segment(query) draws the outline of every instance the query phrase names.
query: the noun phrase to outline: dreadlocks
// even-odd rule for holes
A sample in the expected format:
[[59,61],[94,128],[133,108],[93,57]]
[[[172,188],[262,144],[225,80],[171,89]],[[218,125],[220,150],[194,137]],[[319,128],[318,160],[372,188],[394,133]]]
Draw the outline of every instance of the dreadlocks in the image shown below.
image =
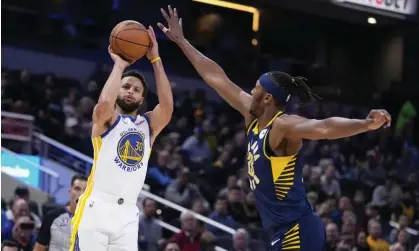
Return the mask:
[[274,71],[269,73],[269,75],[276,85],[284,89],[292,96],[297,96],[302,102],[306,103],[314,101],[321,99],[317,94],[313,93],[310,87],[306,83],[307,79],[303,77],[293,77],[286,73],[278,71]]

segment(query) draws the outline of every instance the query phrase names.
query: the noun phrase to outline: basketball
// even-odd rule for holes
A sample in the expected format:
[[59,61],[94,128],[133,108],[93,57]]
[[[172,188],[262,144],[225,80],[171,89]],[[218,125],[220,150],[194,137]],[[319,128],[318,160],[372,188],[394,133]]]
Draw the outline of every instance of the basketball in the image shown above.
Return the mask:
[[114,27],[111,33],[109,41],[112,51],[123,59],[127,61],[132,62],[141,58],[147,53],[151,44],[147,29],[141,23],[131,20],[127,20],[122,22],[121,22]]

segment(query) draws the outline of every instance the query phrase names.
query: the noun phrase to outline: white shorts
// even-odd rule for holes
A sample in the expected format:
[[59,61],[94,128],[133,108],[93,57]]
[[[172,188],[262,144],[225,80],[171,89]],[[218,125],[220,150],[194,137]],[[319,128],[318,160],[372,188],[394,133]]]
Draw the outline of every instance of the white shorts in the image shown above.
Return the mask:
[[72,245],[69,251],[138,251],[138,245],[139,210],[135,201],[127,202],[122,199],[111,196],[97,195],[92,195],[85,201],[84,206],[79,204],[76,213],[72,222],[73,231],[72,236]]

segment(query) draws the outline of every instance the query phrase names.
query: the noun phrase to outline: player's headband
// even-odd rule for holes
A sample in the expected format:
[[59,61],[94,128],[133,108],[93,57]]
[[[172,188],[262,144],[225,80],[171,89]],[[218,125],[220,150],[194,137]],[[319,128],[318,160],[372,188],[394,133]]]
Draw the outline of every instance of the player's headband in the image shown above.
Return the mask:
[[290,95],[286,90],[281,87],[277,86],[269,75],[269,73],[264,73],[266,74],[261,75],[259,79],[259,82],[261,86],[265,89],[265,91],[272,95],[274,99],[278,102],[282,104],[285,104],[289,99]]

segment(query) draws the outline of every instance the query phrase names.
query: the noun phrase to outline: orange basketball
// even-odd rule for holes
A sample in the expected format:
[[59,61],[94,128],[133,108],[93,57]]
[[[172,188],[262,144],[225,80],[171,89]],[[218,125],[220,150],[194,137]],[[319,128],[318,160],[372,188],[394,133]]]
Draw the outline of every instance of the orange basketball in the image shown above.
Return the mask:
[[114,27],[112,31],[109,39],[111,48],[114,53],[118,55],[125,60],[132,62],[141,58],[147,53],[151,45],[150,36],[149,38],[148,32],[144,25],[138,22],[131,20],[127,20],[122,22],[121,22]]

